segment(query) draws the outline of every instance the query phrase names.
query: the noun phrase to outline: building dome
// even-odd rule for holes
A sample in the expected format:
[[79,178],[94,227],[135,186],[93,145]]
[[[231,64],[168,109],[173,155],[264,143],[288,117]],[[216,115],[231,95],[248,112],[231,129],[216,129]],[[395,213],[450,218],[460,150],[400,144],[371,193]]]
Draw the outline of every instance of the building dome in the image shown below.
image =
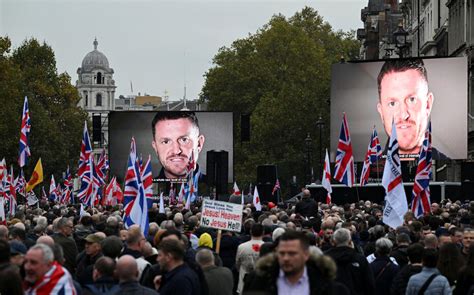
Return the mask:
[[82,70],[85,71],[89,71],[97,67],[103,68],[105,70],[110,70],[109,65],[109,63],[107,57],[101,52],[97,50],[98,42],[96,38],[93,43],[94,46],[94,50],[88,53],[84,58],[82,62]]

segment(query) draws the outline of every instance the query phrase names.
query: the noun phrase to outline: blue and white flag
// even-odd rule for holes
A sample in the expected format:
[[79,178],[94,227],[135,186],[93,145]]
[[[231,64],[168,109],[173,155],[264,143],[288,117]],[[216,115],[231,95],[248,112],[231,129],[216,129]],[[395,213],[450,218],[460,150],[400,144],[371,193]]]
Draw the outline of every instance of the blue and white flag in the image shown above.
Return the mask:
[[406,196],[403,185],[400,160],[399,155],[399,148],[396,131],[395,123],[393,121],[391,135],[387,152],[387,155],[383,173],[382,184],[386,191],[384,211],[383,212],[383,222],[394,229],[403,224],[403,216],[408,210],[408,206]]

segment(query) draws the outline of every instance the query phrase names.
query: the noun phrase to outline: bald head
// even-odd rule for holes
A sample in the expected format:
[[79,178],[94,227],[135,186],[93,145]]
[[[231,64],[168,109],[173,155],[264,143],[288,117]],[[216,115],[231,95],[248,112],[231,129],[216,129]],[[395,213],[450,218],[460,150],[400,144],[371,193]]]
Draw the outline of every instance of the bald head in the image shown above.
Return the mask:
[[55,243],[52,237],[45,235],[46,236],[41,236],[37,239],[36,244],[44,244],[50,246],[52,248],[53,248]]
[[136,261],[131,255],[125,255],[118,259],[116,267],[116,272],[120,282],[137,281],[138,277],[138,269]]
[[309,198],[311,195],[310,191],[307,189],[305,189],[301,192],[303,192],[303,198]]

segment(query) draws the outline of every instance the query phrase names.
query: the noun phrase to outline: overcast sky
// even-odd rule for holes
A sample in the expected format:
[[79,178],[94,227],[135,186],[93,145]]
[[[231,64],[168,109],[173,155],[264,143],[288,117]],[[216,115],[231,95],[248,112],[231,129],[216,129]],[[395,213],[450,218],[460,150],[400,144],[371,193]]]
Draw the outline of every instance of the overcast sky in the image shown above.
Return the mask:
[[0,0],[0,35],[10,37],[15,49],[27,38],[33,37],[50,45],[56,54],[58,72],[68,72],[74,85],[77,79],[77,68],[81,66],[82,60],[87,53],[93,50],[93,41],[96,36],[99,43],[98,50],[104,53],[115,72],[114,77],[117,87],[116,96],[131,94],[130,80],[135,94],[139,92],[154,95],[163,96],[166,89],[171,100],[177,100],[183,98],[185,82],[187,86],[187,99],[197,99],[204,82],[204,74],[212,65],[212,60],[220,47],[229,46],[234,40],[251,35],[268,22],[272,15],[279,13],[289,17],[306,6],[314,7],[336,30],[341,29],[345,31],[362,27],[360,19],[360,10],[367,5],[368,0],[315,0],[311,1],[289,0],[232,1],[228,0],[212,1],[183,0],[167,1],[153,1],[69,0]]

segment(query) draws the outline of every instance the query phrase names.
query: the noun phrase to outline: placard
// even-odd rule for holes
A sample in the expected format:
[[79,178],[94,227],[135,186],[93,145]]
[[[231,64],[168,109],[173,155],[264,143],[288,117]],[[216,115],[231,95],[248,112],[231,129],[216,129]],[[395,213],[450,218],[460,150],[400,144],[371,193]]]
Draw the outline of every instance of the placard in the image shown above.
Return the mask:
[[205,199],[203,201],[201,215],[201,226],[218,229],[237,232],[241,232],[242,220],[242,215],[243,205],[213,200]]

